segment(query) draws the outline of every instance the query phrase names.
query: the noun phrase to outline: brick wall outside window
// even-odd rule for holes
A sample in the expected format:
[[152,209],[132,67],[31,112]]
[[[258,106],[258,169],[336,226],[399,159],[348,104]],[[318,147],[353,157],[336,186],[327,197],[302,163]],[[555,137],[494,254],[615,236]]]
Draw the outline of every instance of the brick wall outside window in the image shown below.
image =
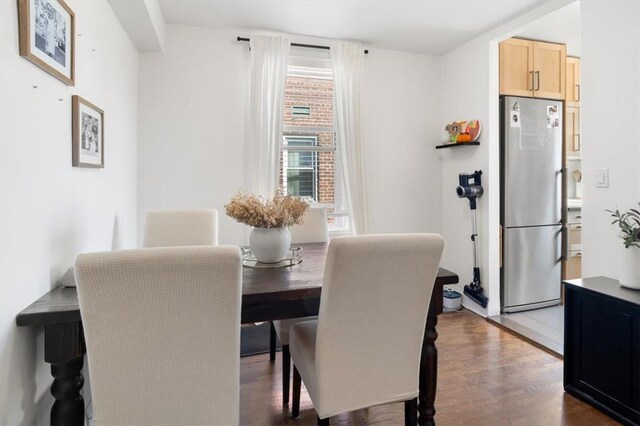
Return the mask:
[[[333,80],[288,76],[286,81],[285,96],[284,126],[306,127],[310,128],[325,127],[333,129]],[[318,152],[318,203],[334,203],[334,152]],[[284,132],[284,136],[295,135],[302,135],[317,136],[319,146],[332,146],[334,137],[333,131],[327,132],[315,132],[311,131],[293,132]],[[292,106],[302,106],[310,108],[310,116],[292,115]],[[281,165],[280,178],[280,184],[283,184],[283,171]]]

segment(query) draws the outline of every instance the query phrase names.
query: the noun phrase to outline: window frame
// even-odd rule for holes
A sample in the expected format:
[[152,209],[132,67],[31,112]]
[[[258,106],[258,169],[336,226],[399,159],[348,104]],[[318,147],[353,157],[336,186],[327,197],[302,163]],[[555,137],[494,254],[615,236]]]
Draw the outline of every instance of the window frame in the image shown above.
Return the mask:
[[[288,175],[283,171],[294,170],[302,171],[311,170],[313,177],[312,189],[313,195],[313,199],[317,201],[319,196],[318,169],[318,152],[325,152],[329,150],[320,149],[318,148],[324,148],[318,145],[318,136],[314,135],[282,135],[281,152],[287,151],[287,153],[295,152],[302,153],[312,153],[313,155],[312,165],[309,167],[304,167],[300,166],[296,167],[292,167],[284,163],[288,163],[288,157],[282,156],[282,172],[283,188],[287,194],[288,192]],[[312,145],[293,146],[288,144],[289,139],[306,139],[314,141]]]
[[[331,146],[326,145],[310,147],[295,147],[314,152],[334,152],[334,181],[333,185],[334,203],[313,203],[314,207],[326,208],[328,218],[343,220],[347,219],[343,226],[333,228],[329,223],[329,236],[349,235],[353,233],[348,219],[350,215],[344,197],[344,181],[339,165],[335,123],[333,119],[333,127],[315,127],[282,125],[282,140],[281,149],[285,149],[284,142],[286,136],[295,137],[299,135],[287,135],[287,133],[301,133],[303,137],[305,133],[322,133],[330,132],[333,136],[333,142]],[[287,68],[287,77],[293,77],[328,80],[333,80],[333,73],[330,60],[320,58],[300,57],[290,56],[290,62]],[[319,192],[319,184],[317,186]]]

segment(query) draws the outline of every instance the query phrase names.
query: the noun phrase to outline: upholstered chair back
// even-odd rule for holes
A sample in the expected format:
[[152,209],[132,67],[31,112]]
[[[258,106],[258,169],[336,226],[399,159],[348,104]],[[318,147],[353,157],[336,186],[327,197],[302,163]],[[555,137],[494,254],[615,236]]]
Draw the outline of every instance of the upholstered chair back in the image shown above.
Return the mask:
[[301,225],[290,226],[291,242],[299,244],[303,243],[326,242],[328,241],[328,226],[326,209],[318,207],[311,207],[306,214]]
[[204,210],[166,211],[152,211],[147,213],[145,219],[143,248],[155,247],[211,245],[218,245],[218,212],[214,209]]
[[329,246],[320,305],[315,352],[318,383],[309,387],[318,389],[314,404],[321,418],[341,412],[393,401],[408,400],[418,395],[418,377],[420,358],[428,308],[444,244],[442,237],[436,234],[396,234],[392,235],[373,235],[333,238]]
[[241,286],[242,265],[239,247],[181,247],[128,250],[78,255],[75,265],[79,301],[88,356],[95,425],[230,425],[239,423],[239,365]]

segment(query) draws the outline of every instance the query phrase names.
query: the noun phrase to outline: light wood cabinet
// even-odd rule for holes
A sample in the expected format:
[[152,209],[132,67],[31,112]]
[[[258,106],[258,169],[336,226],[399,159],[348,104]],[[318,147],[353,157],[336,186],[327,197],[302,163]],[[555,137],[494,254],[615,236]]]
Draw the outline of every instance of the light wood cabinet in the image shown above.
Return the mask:
[[581,277],[582,244],[582,225],[581,220],[582,216],[581,211],[567,211],[567,221],[566,225],[567,231],[566,235],[567,241],[565,242],[566,246],[566,258],[563,262],[563,271],[562,275],[563,279],[573,279]]
[[581,243],[581,236],[582,224],[567,224],[568,232],[568,238],[569,250],[579,250]]
[[534,62],[534,97],[557,99],[561,100],[565,98],[565,90],[566,50],[566,46],[562,44],[547,43],[541,42],[533,42]]
[[556,99],[563,100],[565,96],[566,45],[511,38],[500,43],[500,94],[506,95]]
[[565,105],[567,106],[580,107],[580,92],[581,88],[580,77],[580,58],[567,57],[566,62],[566,100]]
[[580,130],[580,108],[572,107],[565,107],[565,132],[566,154],[568,156],[580,156],[581,147]]
[[500,43],[500,93],[505,95],[522,96],[530,97],[533,96],[534,61],[533,42],[528,40],[514,39],[510,39]]
[[565,262],[565,267],[563,276],[563,280],[567,280],[581,278],[582,274],[581,267],[582,251],[569,251],[568,254],[567,259]]

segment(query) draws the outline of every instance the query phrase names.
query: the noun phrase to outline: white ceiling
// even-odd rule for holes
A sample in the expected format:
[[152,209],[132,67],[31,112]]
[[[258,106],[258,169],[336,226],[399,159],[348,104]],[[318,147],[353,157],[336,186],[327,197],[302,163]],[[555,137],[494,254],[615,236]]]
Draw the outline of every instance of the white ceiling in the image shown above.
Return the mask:
[[467,41],[543,3],[543,0],[422,0],[330,1],[326,0],[310,1],[236,0],[159,0],[166,22],[214,28],[263,30],[316,37],[359,41],[369,46],[436,55],[440,55],[450,51]]

